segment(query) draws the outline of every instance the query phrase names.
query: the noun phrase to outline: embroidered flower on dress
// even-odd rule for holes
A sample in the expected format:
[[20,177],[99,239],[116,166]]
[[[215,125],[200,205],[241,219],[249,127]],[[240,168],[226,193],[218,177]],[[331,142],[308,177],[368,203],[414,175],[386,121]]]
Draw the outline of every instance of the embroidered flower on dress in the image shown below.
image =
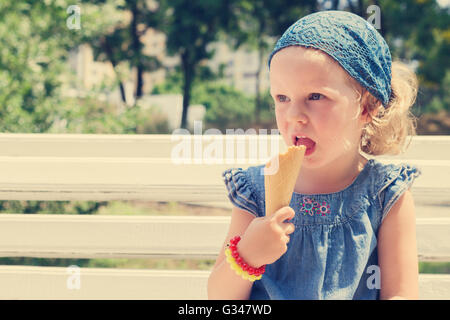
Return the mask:
[[328,202],[324,201],[321,203],[318,202],[312,198],[304,198],[302,202],[300,207],[300,211],[305,215],[309,214],[308,215],[312,216],[315,214],[323,216],[329,215],[331,213],[330,210],[330,206],[326,203]]
[[315,213],[320,214],[323,216],[329,215],[330,213],[330,207],[324,200],[321,205],[319,207],[317,212]]
[[308,198],[304,198],[302,204],[301,203],[300,213],[301,211],[304,215],[308,214],[311,216],[313,216],[314,212],[314,204],[312,199]]

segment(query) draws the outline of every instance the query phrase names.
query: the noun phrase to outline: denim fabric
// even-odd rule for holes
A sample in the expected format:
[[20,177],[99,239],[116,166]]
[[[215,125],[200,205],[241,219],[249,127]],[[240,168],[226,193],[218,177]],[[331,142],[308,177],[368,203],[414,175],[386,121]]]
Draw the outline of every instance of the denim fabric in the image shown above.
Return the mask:
[[[367,284],[370,277],[375,273],[372,268],[378,265],[377,246],[377,235],[381,223],[390,209],[403,193],[410,188],[415,178],[422,174],[418,168],[405,164],[395,165],[391,164],[385,165],[372,158],[367,163],[353,183],[341,191],[328,194],[305,195],[294,192],[290,204],[296,214],[291,221],[296,227],[295,232],[291,234],[287,252],[272,264],[266,266],[266,271],[261,280],[257,281],[253,284],[250,299],[379,299],[379,289]],[[265,215],[264,175],[260,173],[264,165],[246,168],[232,168],[223,172],[222,176],[228,191],[228,196],[233,205],[249,212],[258,218]]]

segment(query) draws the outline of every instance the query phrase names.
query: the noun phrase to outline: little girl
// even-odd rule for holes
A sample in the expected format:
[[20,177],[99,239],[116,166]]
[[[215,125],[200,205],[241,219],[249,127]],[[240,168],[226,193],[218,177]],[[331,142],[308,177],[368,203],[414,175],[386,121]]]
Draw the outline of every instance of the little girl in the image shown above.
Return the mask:
[[277,43],[269,59],[271,94],[274,100],[277,125],[287,146],[303,144],[307,147],[301,170],[298,176],[290,204],[272,214],[265,212],[264,176],[260,173],[265,164],[245,169],[227,169],[223,174],[230,201],[234,204],[230,227],[223,246],[208,280],[208,295],[210,299],[388,299],[399,298],[418,299],[418,265],[416,245],[414,201],[409,190],[414,180],[422,172],[409,164],[385,165],[374,159],[367,160],[360,151],[370,155],[397,154],[401,152],[407,136],[415,133],[414,118],[409,110],[415,99],[417,91],[417,78],[406,66],[398,62],[391,63],[390,51],[385,41],[372,25],[357,15],[342,11],[322,11],[304,17],[289,27]]

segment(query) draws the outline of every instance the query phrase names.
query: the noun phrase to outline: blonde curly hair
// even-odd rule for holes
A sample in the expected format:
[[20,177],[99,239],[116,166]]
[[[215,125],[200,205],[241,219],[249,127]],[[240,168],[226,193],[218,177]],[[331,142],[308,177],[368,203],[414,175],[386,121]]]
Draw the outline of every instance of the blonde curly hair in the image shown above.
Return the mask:
[[[395,155],[401,154],[408,148],[411,141],[411,137],[416,134],[417,120],[410,110],[415,101],[418,90],[418,81],[414,72],[410,70],[407,65],[399,61],[392,62],[391,96],[387,108],[383,107],[381,102],[360,85],[351,77],[351,84],[358,93],[358,102],[368,114],[369,121],[364,127],[362,131],[360,143],[360,148],[364,153],[375,156],[384,154]],[[410,138],[407,145],[405,145],[408,135]]]

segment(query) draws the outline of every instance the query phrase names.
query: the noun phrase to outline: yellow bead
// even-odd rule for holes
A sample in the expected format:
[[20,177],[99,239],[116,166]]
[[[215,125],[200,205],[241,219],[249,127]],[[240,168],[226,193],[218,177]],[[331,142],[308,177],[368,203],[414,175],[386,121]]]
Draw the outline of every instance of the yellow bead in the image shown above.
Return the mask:
[[231,254],[231,250],[227,247],[225,250],[226,261],[230,264],[230,267],[235,271],[237,275],[241,276],[244,279],[253,282],[256,280],[262,279],[260,278],[263,276],[259,275],[260,276],[251,275],[246,271],[243,270],[237,263],[235,259]]

